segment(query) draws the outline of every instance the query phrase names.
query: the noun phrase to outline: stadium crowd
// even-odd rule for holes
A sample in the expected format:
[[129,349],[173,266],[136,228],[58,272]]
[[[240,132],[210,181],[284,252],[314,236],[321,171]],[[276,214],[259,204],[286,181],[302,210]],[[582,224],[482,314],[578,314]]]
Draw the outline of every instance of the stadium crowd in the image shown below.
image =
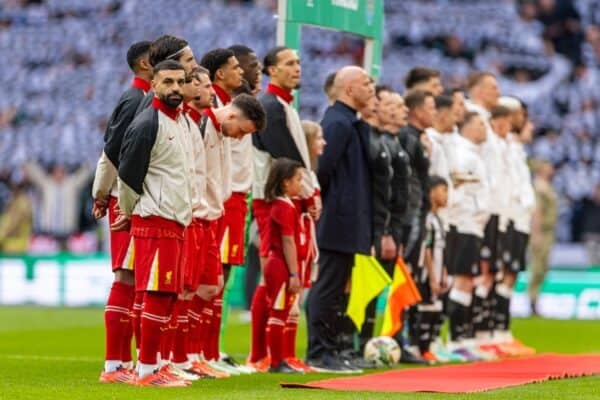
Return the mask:
[[[211,1],[199,8],[194,1],[179,1],[176,7],[140,7],[133,1],[50,0],[46,1],[6,1],[0,7],[0,47],[3,53],[1,83],[10,95],[0,99],[0,209],[5,210],[13,185],[23,183],[26,176],[22,167],[29,161],[36,161],[49,170],[57,163],[72,173],[82,164],[92,167],[94,158],[101,147],[102,136],[113,99],[120,91],[128,78],[124,66],[109,61],[123,54],[128,44],[139,38],[157,36],[163,32],[185,35],[196,46],[205,41],[223,46],[242,39],[254,43],[258,53],[263,55],[275,37],[274,1],[231,2]],[[404,89],[402,79],[413,65],[430,65],[442,71],[445,84],[463,83],[468,73],[474,69],[495,71],[499,78],[501,88],[527,102],[537,128],[535,141],[528,151],[537,158],[551,159],[557,168],[554,184],[561,197],[561,211],[557,234],[560,241],[582,240],[584,202],[590,199],[599,180],[600,144],[598,137],[598,58],[600,54],[599,2],[592,0],[564,1],[558,0],[524,1],[513,2],[420,1],[386,2],[386,30],[382,80],[398,90]],[[304,29],[302,51],[316,61],[304,66],[307,72],[300,104],[300,115],[313,120],[322,116],[325,104],[318,89],[326,75],[344,64],[360,62],[363,45],[354,37],[316,29]],[[78,232],[94,230],[94,223],[87,218],[92,204],[82,194],[76,223]],[[33,204],[33,233],[44,233],[39,208],[40,196],[28,189]],[[187,14],[192,23],[184,29],[176,23],[178,15]],[[227,24],[233,27],[225,34],[213,28]],[[81,248],[91,250],[99,245],[93,240]],[[245,20],[273,22],[247,25]]]

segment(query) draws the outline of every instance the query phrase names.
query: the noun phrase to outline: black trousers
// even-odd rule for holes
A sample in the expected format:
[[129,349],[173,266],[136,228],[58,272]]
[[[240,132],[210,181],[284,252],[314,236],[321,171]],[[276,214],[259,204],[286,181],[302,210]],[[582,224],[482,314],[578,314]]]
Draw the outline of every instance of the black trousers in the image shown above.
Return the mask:
[[251,242],[248,247],[247,256],[246,268],[246,272],[244,286],[244,296],[246,304],[246,309],[250,310],[251,305],[253,296],[259,281],[261,272],[260,267],[260,261],[258,252],[258,248]]
[[338,337],[343,329],[343,319],[346,309],[346,296],[344,292],[347,283],[351,276],[351,272],[354,262],[354,254],[344,253],[320,249],[319,266],[318,276],[311,289],[307,301],[308,333],[308,340],[307,359],[317,359],[326,355],[334,355],[338,348]]

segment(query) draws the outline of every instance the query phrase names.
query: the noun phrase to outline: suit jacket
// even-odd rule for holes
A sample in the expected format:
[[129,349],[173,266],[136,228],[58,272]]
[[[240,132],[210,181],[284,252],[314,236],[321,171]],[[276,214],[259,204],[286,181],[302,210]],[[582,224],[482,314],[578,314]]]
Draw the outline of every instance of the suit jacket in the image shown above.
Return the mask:
[[321,249],[346,253],[358,253],[369,254],[372,241],[372,192],[371,173],[369,163],[369,126],[357,118],[355,110],[339,101],[328,108],[321,123],[327,145],[323,154],[320,158],[317,174],[320,183],[323,203],[323,211],[317,227],[317,241]]

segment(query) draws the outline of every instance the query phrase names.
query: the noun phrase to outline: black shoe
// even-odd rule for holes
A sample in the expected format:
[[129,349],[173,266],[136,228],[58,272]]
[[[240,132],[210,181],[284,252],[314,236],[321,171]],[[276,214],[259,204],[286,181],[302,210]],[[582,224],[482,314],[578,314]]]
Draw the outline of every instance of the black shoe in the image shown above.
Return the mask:
[[300,372],[296,370],[289,365],[285,360],[281,360],[281,361],[278,366],[274,367],[272,365],[269,369],[269,373],[278,373],[293,374],[298,373]]
[[365,359],[358,351],[352,350],[345,350],[340,353],[340,358],[345,364],[358,372],[362,372],[362,370],[367,369],[372,369],[377,368],[377,365],[373,362]]
[[403,346],[401,354],[400,363],[416,364],[425,365],[429,365],[432,363],[431,362],[423,358],[412,350],[406,346]]
[[353,368],[348,367],[344,362],[337,357],[332,355],[324,355],[320,358],[312,359],[306,359],[306,364],[314,368],[317,372],[330,373],[346,374],[358,372]]

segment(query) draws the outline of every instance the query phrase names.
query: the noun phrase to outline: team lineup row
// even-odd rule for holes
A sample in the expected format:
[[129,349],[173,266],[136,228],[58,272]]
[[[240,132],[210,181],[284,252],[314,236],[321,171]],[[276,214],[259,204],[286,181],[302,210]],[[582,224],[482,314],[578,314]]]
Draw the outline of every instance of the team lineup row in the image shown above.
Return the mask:
[[[111,228],[111,255],[115,279],[105,308],[106,352],[102,382],[125,382],[145,386],[188,386],[191,380],[258,371],[290,372],[319,370],[353,372],[364,367],[345,338],[354,335],[343,314],[354,253],[373,253],[389,272],[397,256],[405,259],[425,301],[408,312],[408,338],[397,337],[418,358],[433,360],[443,307],[450,321],[451,341],[444,350],[466,360],[487,354],[516,354],[532,351],[511,338],[509,327],[509,301],[516,274],[522,270],[535,197],[523,147],[532,131],[524,105],[513,97],[500,99],[493,74],[475,73],[467,86],[470,99],[465,113],[463,91],[455,90],[443,95],[439,72],[417,67],[408,76],[406,97],[375,83],[361,67],[347,66],[334,73],[325,88],[331,103],[320,125],[300,119],[293,105],[293,92],[301,83],[300,59],[294,50],[275,46],[261,62],[249,47],[238,45],[206,52],[198,65],[187,41],[166,34],[152,42],[138,42],[131,46],[126,58],[135,76],[131,87],[122,95],[110,119],[93,186],[95,218],[109,217]],[[223,288],[232,265],[244,265],[245,229],[249,195],[259,230],[262,277],[252,303],[252,349],[246,366],[240,366],[219,352]],[[312,286],[306,303],[309,319],[309,345],[306,363],[295,357],[295,340],[303,289]],[[361,331],[362,345],[373,333],[374,305]],[[138,352],[135,370],[130,349],[133,335]],[[262,71],[271,79],[260,99]]]

